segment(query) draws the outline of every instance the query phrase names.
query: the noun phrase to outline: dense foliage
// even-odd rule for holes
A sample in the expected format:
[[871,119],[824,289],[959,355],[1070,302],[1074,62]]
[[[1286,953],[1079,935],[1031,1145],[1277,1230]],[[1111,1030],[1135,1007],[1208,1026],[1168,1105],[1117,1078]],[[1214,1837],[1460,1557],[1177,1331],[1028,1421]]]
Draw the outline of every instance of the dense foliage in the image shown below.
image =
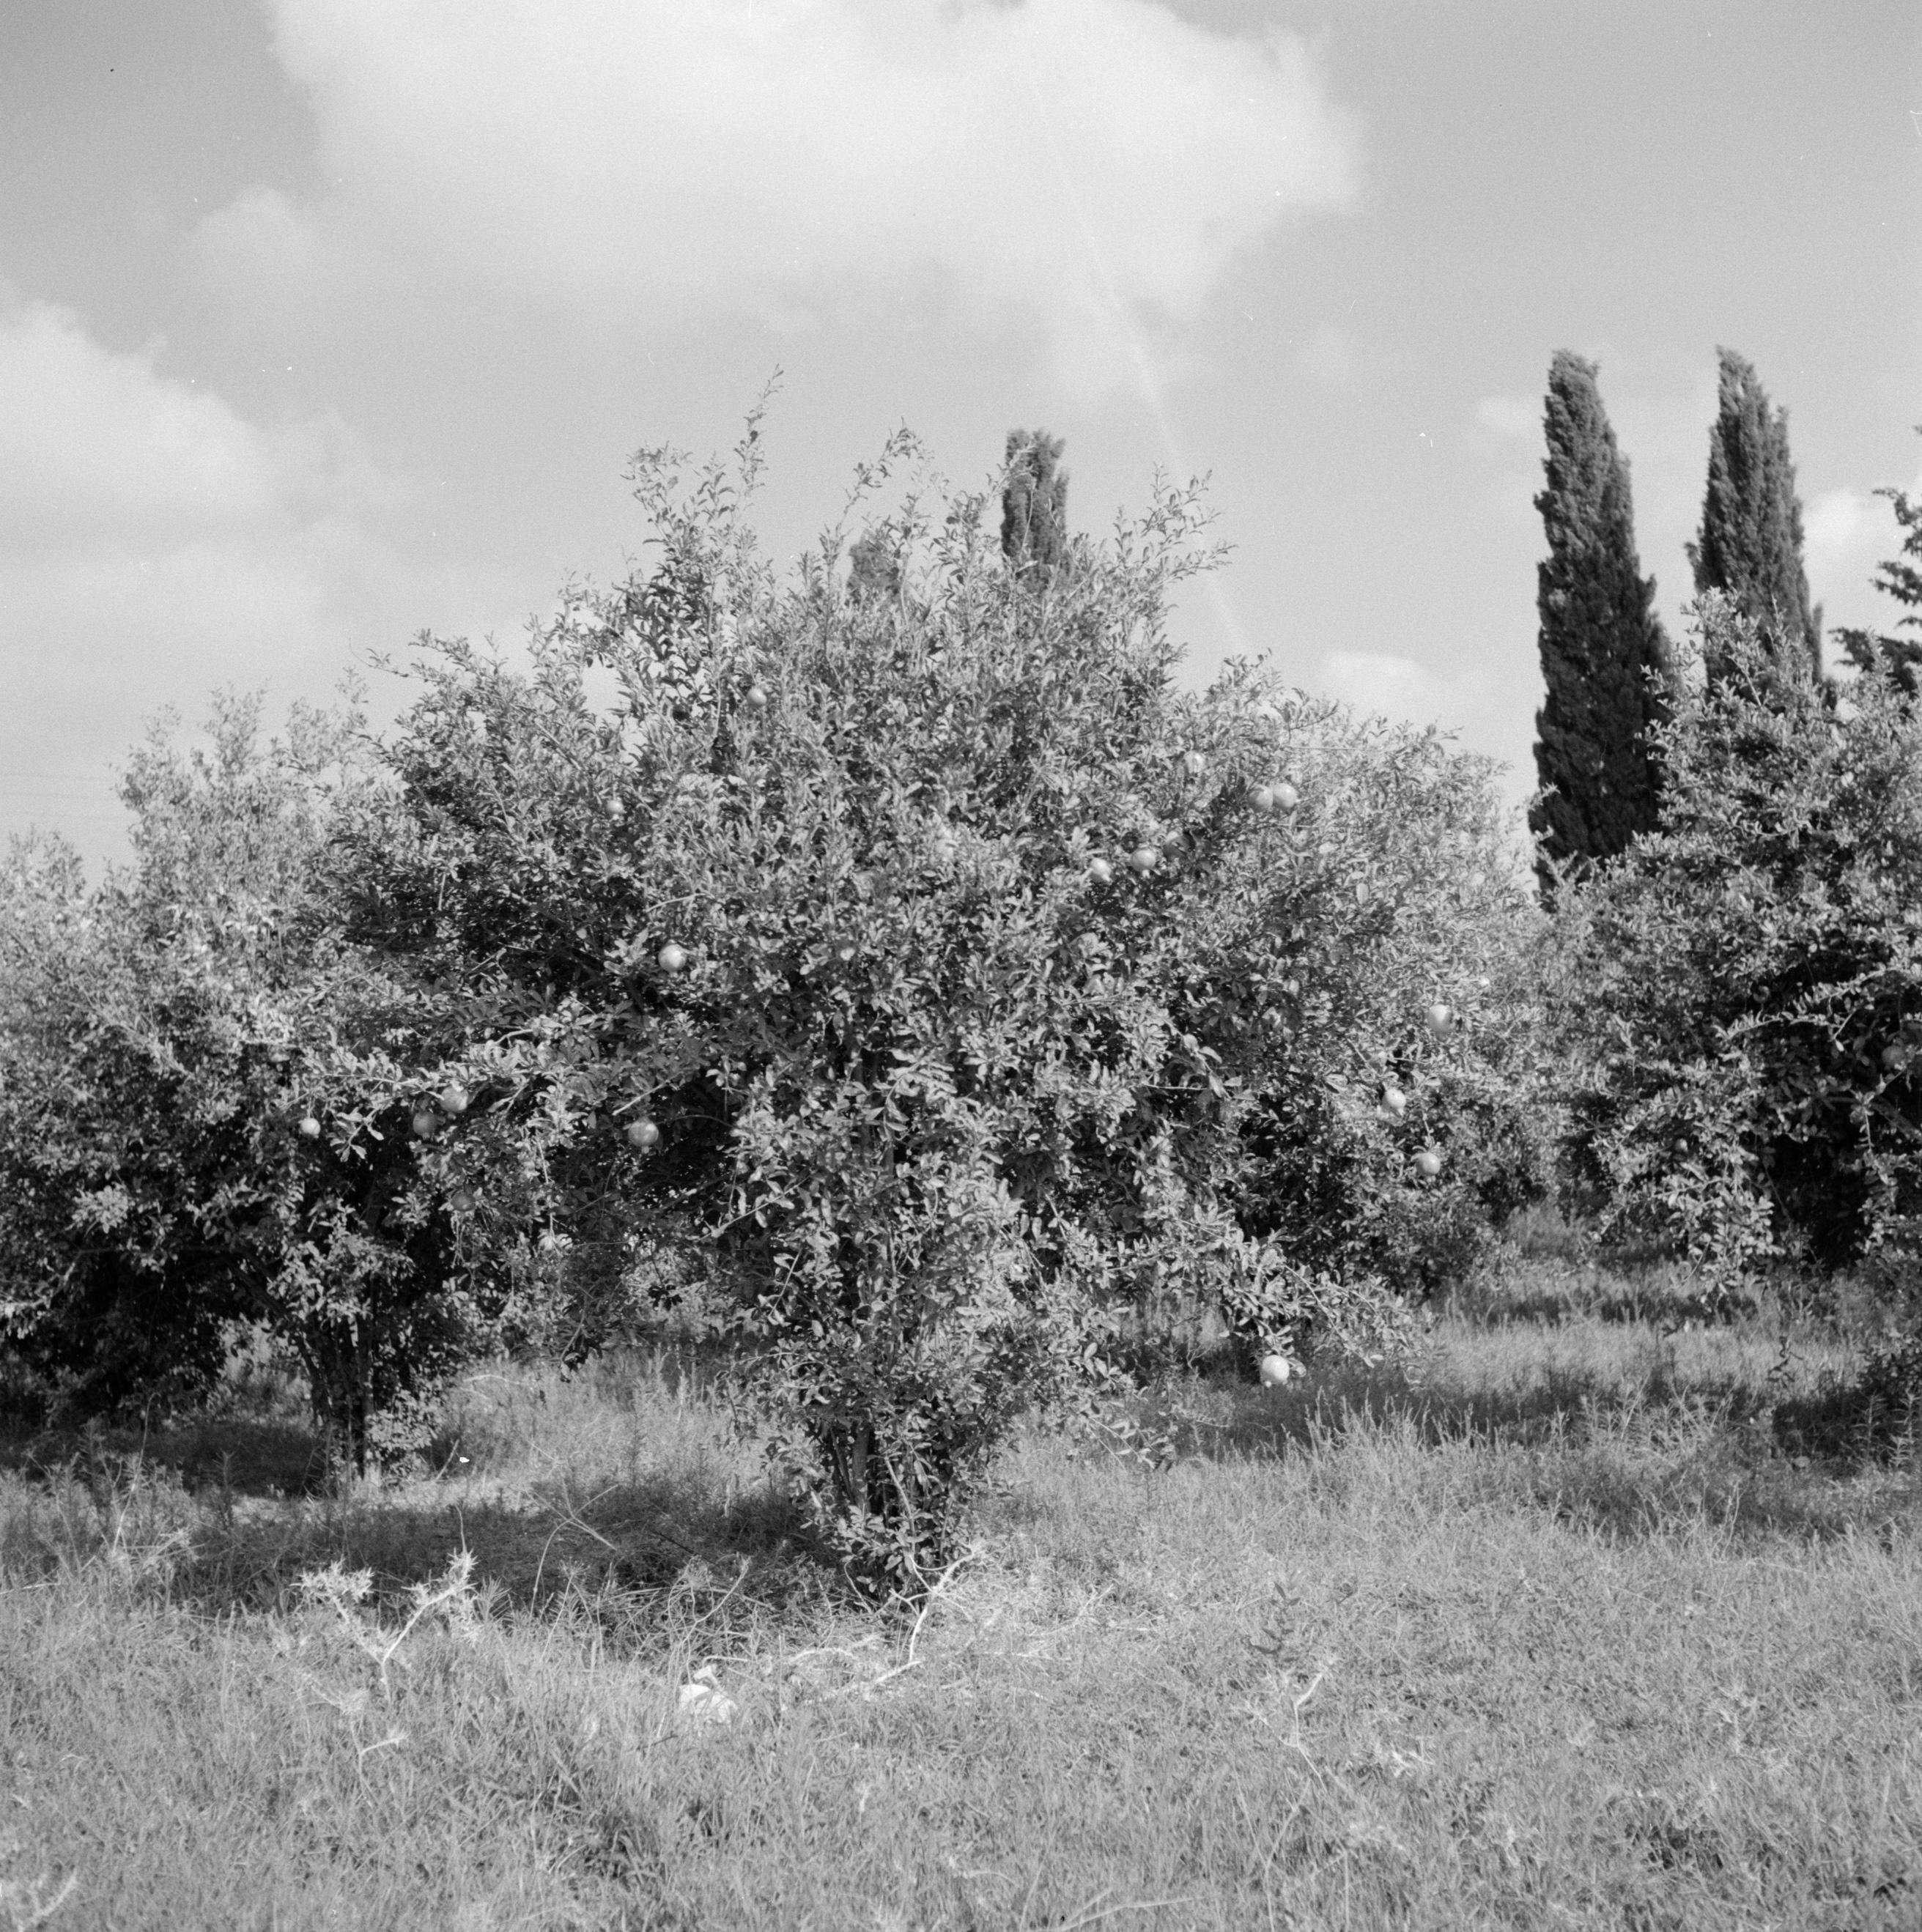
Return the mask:
[[56,1410],[77,1415],[204,1390],[241,1329],[263,1324],[305,1367],[317,1410],[353,1460],[417,1433],[444,1376],[497,1334],[503,1274],[463,1266],[458,1239],[413,1125],[452,1015],[344,938],[326,895],[323,854],[343,817],[365,808],[372,777],[356,753],[355,721],[298,716],[285,742],[260,743],[254,704],[227,700],[215,716],[210,749],[189,755],[162,735],[134,756],[124,790],[134,816],[135,863],[89,891],[69,854],[17,848],[6,875],[0,1036],[0,1332]]
[[[485,1353],[522,1347],[574,1360],[670,1311],[731,1337],[752,1414],[851,1569],[888,1588],[923,1588],[1011,1418],[1026,1406],[1071,1416],[1209,1331],[1251,1370],[1398,1346],[1419,1304],[1464,1280],[1515,1210],[1557,1190],[1614,1244],[1685,1256],[1724,1288],[1781,1260],[1922,1282],[1922,751],[1911,639],[1848,634],[1859,678],[1845,693],[1813,677],[1785,430],[1738,358],[1727,358],[1698,570],[1698,634],[1671,654],[1635,561],[1626,475],[1585,362],[1564,354],[1551,369],[1542,576],[1543,912],[1513,861],[1490,769],[1428,734],[1356,716],[1235,662],[1205,691],[1182,684],[1170,605],[1182,583],[1218,561],[1196,492],[1165,488],[1105,544],[1068,534],[1057,441],[1017,432],[996,492],[950,495],[917,476],[905,434],[859,480],[897,494],[849,546],[833,530],[782,579],[758,552],[746,512],[759,468],[755,422],[728,466],[644,451],[634,472],[656,555],[605,592],[573,592],[515,657],[424,637],[398,722],[377,739],[352,707],[263,742],[254,704],[224,699],[197,752],[159,733],[129,767],[134,859],[93,887],[57,844],[17,844],[0,875],[0,1370],[59,1417],[194,1399],[251,1335],[299,1360],[341,1455],[359,1466],[422,1443],[449,1377]],[[1916,506],[1894,494],[1905,548],[1880,580],[1917,624]],[[1875,1385],[1912,1387],[1920,1342],[1882,1358]]]
[[[844,556],[836,532],[782,582],[760,557],[743,512],[758,460],[752,428],[731,470],[644,452],[635,477],[659,548],[652,566],[602,595],[573,594],[518,660],[425,639],[410,704],[383,742],[352,716],[299,718],[285,742],[261,743],[252,707],[227,703],[201,754],[156,739],[130,773],[136,861],[91,891],[58,852],[17,851],[8,886],[0,1010],[0,1240],[5,1344],[56,1407],[77,1414],[203,1390],[239,1334],[262,1330],[305,1364],[318,1411],[356,1462],[421,1440],[446,1376],[481,1352],[521,1344],[577,1357],[677,1297],[734,1335],[776,1449],[853,1565],[894,1586],[922,1580],[1011,1416],[1025,1404],[1084,1408],[1127,1368],[1218,1310],[1245,1358],[1392,1346],[1414,1301],[1461,1277],[1504,1215],[1548,1185],[1551,1143],[1530,959],[1545,928],[1506,855],[1489,770],[1428,734],[1356,718],[1235,664],[1206,692],[1183,688],[1167,622],[1172,589],[1215,560],[1194,493],[1167,490],[1106,546],[1056,533],[1044,573],[998,540],[992,495],[911,494]],[[865,479],[885,483],[914,453],[902,439]]]
[[1568,1011],[1576,1148],[1581,1176],[1608,1232],[1682,1251],[1724,1280],[1784,1252],[1833,1267],[1874,1252],[1895,1258],[1914,1251],[1922,1225],[1922,730],[1898,682],[1877,671],[1863,675],[1841,703],[1777,658],[1753,624],[1723,599],[1703,604],[1701,651],[1723,674],[1679,689],[1676,719],[1659,734],[1670,777],[1659,835],[1639,842],[1572,898],[1564,929],[1583,998]]
[[1536,719],[1536,764],[1542,791],[1530,814],[1547,885],[1557,866],[1581,866],[1614,855],[1656,826],[1659,778],[1650,728],[1663,716],[1665,685],[1671,674],[1671,650],[1653,608],[1654,580],[1640,575],[1628,471],[1600,400],[1593,364],[1563,350],[1552,361],[1545,410],[1545,487],[1534,500],[1546,533],[1549,554],[1538,567],[1539,646],[1547,694]]
[[[756,1355],[764,1404],[851,1553],[903,1576],[938,1541],[953,1504],[1017,1405],[1086,1389],[1144,1310],[1225,1302],[1257,1347],[1307,1348],[1317,1329],[1373,1334],[1389,1318],[1387,1286],[1332,1272],[1386,1252],[1426,1190],[1460,1205],[1535,1185],[1488,1136],[1461,1182],[1424,1183],[1411,1136],[1425,1127],[1444,1156],[1453,1115],[1412,1024],[1425,1004],[1478,1004],[1503,916],[1487,772],[1410,734],[1388,738],[1272,692],[1246,666],[1200,697],[1180,690],[1164,622],[1167,588],[1206,561],[1194,498],[1169,493],[1110,549],[1071,544],[1040,586],[995,542],[983,496],[905,514],[884,535],[903,574],[891,597],[837,577],[833,537],[783,586],[759,560],[739,506],[755,471],[751,440],[734,478],[713,469],[683,492],[671,452],[645,456],[638,482],[662,550],[654,570],[542,631],[526,675],[450,643],[422,664],[423,694],[388,749],[398,807],[352,841],[353,937],[433,986],[467,988],[472,1112],[450,1131],[449,1167],[494,1220],[492,1181],[465,1148],[498,1094],[539,1091],[561,1242],[605,1203],[630,1252],[671,1252],[714,1287]],[[1312,1228],[1275,1175],[1289,1158],[1342,1206],[1339,1228]],[[1482,883],[1441,887],[1427,855],[1448,838],[1479,842]],[[1406,1123],[1378,1106],[1397,1072],[1422,1098]]]
[[[1697,538],[1689,548],[1697,592],[1724,593],[1757,627],[1757,634],[1782,668],[1815,678],[1821,673],[1820,614],[1812,611],[1803,559],[1803,529],[1788,440],[1786,410],[1773,409],[1753,366],[1731,350],[1719,350],[1719,409],[1713,428],[1702,517]],[[1707,667],[1711,677],[1720,676],[1723,665],[1711,654]]]

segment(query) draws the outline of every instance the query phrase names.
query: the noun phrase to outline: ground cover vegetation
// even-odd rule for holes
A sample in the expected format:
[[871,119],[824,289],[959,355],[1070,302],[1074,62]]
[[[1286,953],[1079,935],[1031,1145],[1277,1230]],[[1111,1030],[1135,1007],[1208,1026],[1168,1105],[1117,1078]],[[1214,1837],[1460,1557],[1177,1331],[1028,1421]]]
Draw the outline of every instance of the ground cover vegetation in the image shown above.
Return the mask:
[[[57,842],[15,846],[0,891],[0,1606],[20,1669],[0,1712],[23,1824],[0,1835],[0,1907],[23,1924],[76,1906],[100,1923],[1024,1924],[1898,1923],[1911,1910],[1912,1412],[1917,1384],[1921,796],[1910,652],[1898,635],[1845,638],[1855,682],[1820,678],[1777,588],[1800,568],[1784,419],[1728,358],[1698,558],[1747,557],[1673,646],[1656,628],[1592,366],[1559,356],[1549,378],[1543,775],[1575,794],[1530,854],[1508,836],[1489,770],[1443,740],[1305,697],[1254,662],[1184,686],[1170,602],[1218,554],[1199,494],[1167,487],[1103,543],[1069,531],[1059,440],[1019,430],[996,488],[954,492],[898,436],[785,578],[753,537],[760,417],[725,464],[645,450],[632,475],[655,549],[626,583],[567,595],[518,656],[423,636],[395,724],[374,733],[353,704],[266,737],[256,705],[223,698],[199,749],[161,730],[128,767],[134,860],[95,886]],[[1722,526],[1763,502],[1783,557],[1765,568]],[[1906,548],[1880,580],[1912,604],[1917,520],[1896,495]],[[183,1760],[209,1768],[164,1803],[151,1782]]]
[[809,1552],[806,1520],[737,1428],[717,1359],[686,1349],[605,1354],[573,1375],[532,1362],[473,1372],[452,1390],[434,1461],[394,1481],[330,1486],[299,1384],[236,1376],[223,1402],[153,1431],[102,1427],[69,1462],[35,1466],[17,1444],[0,1479],[3,1925],[74,1888],[50,1922],[104,1926],[984,1928],[1537,1925],[1851,1928],[1912,1924],[1921,1847],[1913,1738],[1922,1586],[1908,1472],[1812,1434],[1797,1468],[1772,1418],[1818,1421],[1860,1366],[1872,1311],[1806,1300],[1687,1328],[1690,1277],[1511,1246],[1398,1362],[1322,1366],[1281,1390],[1175,1372],[1134,1399],[1143,1430],[1174,1434],[1178,1460],[1157,1472],[1128,1442],[1018,1425],[931,1603],[880,1616]]

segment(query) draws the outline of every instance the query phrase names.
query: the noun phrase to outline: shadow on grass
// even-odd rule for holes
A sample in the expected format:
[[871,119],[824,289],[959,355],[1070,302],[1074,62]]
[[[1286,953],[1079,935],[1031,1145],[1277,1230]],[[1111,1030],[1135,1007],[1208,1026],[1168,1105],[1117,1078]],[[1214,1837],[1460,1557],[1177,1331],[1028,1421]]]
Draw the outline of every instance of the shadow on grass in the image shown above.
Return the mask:
[[65,1426],[52,1425],[16,1404],[0,1422],[0,1470],[44,1482],[62,1471],[102,1491],[133,1481],[139,1472],[164,1472],[191,1493],[212,1489],[257,1498],[315,1496],[328,1487],[332,1474],[302,1385],[284,1375],[267,1371],[219,1384],[202,1406],[176,1412],[98,1419]]
[[1827,1538],[1863,1528],[1922,1526],[1922,1503],[1909,1462],[1860,1438],[1810,1454],[1791,1420],[1800,1410],[1740,1377],[1680,1376],[1659,1365],[1640,1382],[1548,1366],[1521,1387],[1455,1388],[1398,1364],[1329,1367],[1281,1389],[1217,1381],[1196,1399],[1144,1400],[1144,1411],[1167,1427],[1176,1452],[1206,1460],[1312,1459],[1318,1480],[1341,1489],[1374,1451],[1407,1458],[1412,1481],[1441,1483],[1451,1495],[1491,1506],[1547,1510],[1560,1521],[1613,1537],[1638,1538],[1706,1525],[1734,1534]]
[[1737,1322],[1754,1315],[1759,1304],[1753,1294],[1706,1294],[1700,1278],[1671,1262],[1620,1263],[1589,1257],[1524,1264],[1525,1257],[1493,1268],[1481,1280],[1457,1288],[1447,1301],[1449,1312],[1483,1327],[1523,1326],[1551,1328],[1588,1319],[1625,1326],[1647,1325],[1667,1332],[1687,1325],[1713,1327]]
[[[206,1408],[145,1422],[137,1418],[65,1427],[0,1424],[0,1469],[41,1480],[65,1470],[95,1487],[129,1481],[138,1469],[168,1472],[191,1494],[218,1490],[249,1498],[320,1497],[338,1488],[341,1473],[298,1386],[271,1378],[239,1391],[221,1390]],[[711,1403],[725,1370],[722,1351],[692,1346],[606,1354],[565,1373],[477,1372],[451,1390],[441,1423],[419,1450],[401,1458],[394,1472],[452,1476],[511,1462],[539,1424],[551,1394],[564,1390],[575,1406],[609,1408],[637,1390],[682,1406]]]
[[1818,1457],[1854,1468],[1875,1463],[1904,1464],[1914,1462],[1922,1414],[1918,1414],[1918,1390],[1913,1387],[1890,1386],[1888,1379],[1875,1374],[1872,1371],[1856,1382],[1827,1381],[1812,1393],[1779,1404],[1774,1417],[1775,1432],[1785,1449],[1810,1459]]
[[1244,1381],[1218,1380],[1212,1386],[1226,1400],[1221,1419],[1197,1416],[1179,1440],[1184,1450],[1215,1454],[1282,1454],[1292,1448],[1324,1447],[1358,1428],[1396,1427],[1426,1448],[1468,1444],[1495,1448],[1542,1447],[1637,1426],[1654,1439],[1695,1432],[1710,1415],[1739,1427],[1766,1416],[1771,1406],[1767,1394],[1738,1377],[1681,1377],[1659,1365],[1639,1382],[1627,1382],[1611,1370],[1584,1371],[1544,1364],[1524,1385],[1466,1389],[1399,1363],[1371,1366],[1347,1364],[1314,1371],[1287,1388],[1260,1389]]
[[398,1494],[367,1484],[311,1500],[251,1501],[215,1488],[189,1496],[170,1471],[149,1467],[109,1486],[59,1470],[0,1500],[0,1582],[20,1586],[97,1570],[136,1595],[206,1614],[297,1609],[304,1577],[332,1564],[372,1572],[375,1601],[391,1607],[445,1572],[458,1552],[471,1552],[480,1606],[490,1616],[587,1618],[619,1650],[652,1642],[665,1614],[685,1616],[730,1604],[736,1616],[783,1608],[799,1596],[839,1598],[842,1585],[793,1506],[772,1492],[740,1497],[668,1474],[570,1495],[562,1484],[537,1486],[524,1499],[462,1495],[461,1484],[417,1483]]
[[155,1427],[41,1432],[0,1445],[0,1582],[19,1585],[95,1571],[137,1594],[205,1613],[297,1608],[305,1576],[332,1565],[371,1572],[377,1599],[390,1605],[444,1573],[458,1551],[473,1554],[479,1600],[489,1616],[587,1620],[599,1640],[623,1649],[656,1639],[663,1622],[766,1614],[801,1596],[839,1598],[848,1586],[793,1504],[743,1453],[731,1450],[709,1364],[635,1357],[569,1376],[554,1369],[479,1375],[453,1393],[442,1436],[389,1479],[345,1482],[327,1464],[319,1434],[285,1414],[212,1415]]
[[602,1621],[617,1626],[647,1620],[666,1596],[713,1600],[731,1594],[764,1604],[786,1602],[796,1590],[820,1587],[806,1574],[821,1566],[799,1512],[773,1493],[731,1499],[719,1488],[662,1474],[572,1494],[561,1484],[536,1485],[524,1502],[462,1497],[458,1484],[444,1485],[444,1498],[350,1500],[291,1550],[275,1546],[274,1532],[247,1538],[266,1560],[254,1566],[278,1603],[301,1572],[332,1560],[373,1571],[377,1593],[386,1598],[442,1573],[458,1550],[471,1552],[483,1600],[502,1612],[549,1615],[565,1602],[596,1605]]
[[142,1467],[170,1475],[189,1494],[222,1488],[237,1495],[257,1498],[318,1496],[329,1486],[330,1472],[323,1444],[312,1426],[289,1420],[229,1417],[186,1418],[147,1430],[136,1426],[71,1431],[44,1430],[0,1442],[0,1468],[41,1481],[65,1471],[95,1488],[127,1484]]

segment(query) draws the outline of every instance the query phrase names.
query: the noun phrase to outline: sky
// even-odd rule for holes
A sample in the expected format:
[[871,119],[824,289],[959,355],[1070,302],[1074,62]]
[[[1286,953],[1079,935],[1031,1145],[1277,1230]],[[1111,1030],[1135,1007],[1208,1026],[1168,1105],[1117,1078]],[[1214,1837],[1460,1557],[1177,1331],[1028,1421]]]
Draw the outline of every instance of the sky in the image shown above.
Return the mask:
[[854,469],[905,423],[956,487],[985,488],[1015,426],[1065,438],[1071,525],[1098,533],[1146,504],[1155,472],[1207,476],[1230,566],[1185,591],[1175,626],[1199,684],[1230,654],[1268,656],[1288,682],[1456,734],[1518,801],[1532,786],[1542,392],[1557,349],[1588,355],[1632,472],[1642,566],[1680,632],[1722,344],[1746,355],[1790,420],[1812,592],[1831,626],[1887,617],[1870,578],[1896,539],[1879,487],[1922,485],[1922,12],[1898,0],[0,0],[0,833],[57,829],[97,866],[127,851],[116,773],[157,716],[201,720],[218,686],[261,690],[270,718],[368,674],[377,713],[404,688],[370,667],[425,628],[515,646],[570,582],[610,584],[644,560],[647,531],[623,473],[643,446],[723,450],[777,368],[758,528],[783,562],[839,518]]

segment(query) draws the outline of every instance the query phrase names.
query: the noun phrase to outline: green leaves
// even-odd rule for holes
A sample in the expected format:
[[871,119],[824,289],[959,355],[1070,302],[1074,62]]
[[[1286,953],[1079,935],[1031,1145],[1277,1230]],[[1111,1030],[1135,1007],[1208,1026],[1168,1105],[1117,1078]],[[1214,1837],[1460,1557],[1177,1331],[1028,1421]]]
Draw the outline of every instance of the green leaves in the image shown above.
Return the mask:
[[[56,1405],[82,1414],[158,1396],[190,1396],[218,1371],[225,1324],[264,1321],[308,1366],[320,1410],[357,1456],[416,1397],[423,1400],[484,1321],[453,1238],[440,1184],[455,1167],[451,1151],[407,1132],[408,1114],[449,1082],[433,1078],[473,1003],[435,998],[344,940],[328,895],[327,842],[372,780],[354,753],[356,722],[297,716],[287,740],[262,746],[251,706],[228,700],[216,709],[212,753],[185,754],[160,737],[137,756],[127,789],[138,813],[136,866],[90,893],[16,850],[0,914],[9,959],[0,984],[0,1264],[13,1278],[46,1282],[45,1293],[8,1308],[4,1339],[38,1374]],[[499,1070],[482,1065],[463,1078],[472,1096]]]
[[[398,790],[351,844],[356,902],[433,909],[411,926],[371,922],[359,936],[437,986],[493,986],[503,1018],[541,1013],[551,1028],[539,1051],[505,1024],[493,1036],[533,1089],[575,1080],[619,1118],[644,1107],[661,1136],[641,1156],[554,1105],[526,1148],[563,1220],[588,1197],[711,1257],[759,1358],[764,1392],[830,1517],[882,1551],[933,1549],[1008,1414],[1083,1377],[1109,1307],[1150,1279],[1213,1280],[1259,1153],[1246,1124],[1272,1101],[1275,1039],[1251,1022],[1270,987],[1287,1002],[1299,1054],[1344,1052],[1342,1031],[1399,1006],[1455,987],[1459,922],[1418,888],[1439,826],[1488,821],[1487,778],[1425,741],[1349,724],[1326,708],[1276,703],[1245,668],[1203,698],[1178,689],[1161,602],[1203,524],[1191,494],[1170,492],[1110,550],[1065,549],[1038,598],[997,549],[977,500],[916,504],[888,527],[888,590],[839,584],[834,533],[785,587],[768,574],[740,516],[749,481],[680,495],[660,452],[636,460],[662,550],[653,571],[598,602],[608,621],[544,630],[524,674],[449,644],[422,664],[423,693],[388,754]],[[1416,903],[1430,908],[1425,965],[1392,936]],[[1286,771],[1289,810],[1263,814],[1254,794]],[[590,704],[587,674],[605,668],[618,695]],[[1273,935],[1294,933],[1289,974],[1273,972]]]
[[1702,646],[1722,674],[1683,709],[1664,742],[1676,787],[1659,837],[1637,847],[1572,904],[1567,925],[1583,992],[1570,1017],[1571,1044],[1587,1066],[1577,1094],[1577,1152],[1611,1227],[1684,1250],[1727,1280],[1785,1248],[1838,1264],[1875,1247],[1909,1244],[1922,1223],[1922,1106],[1900,1045],[1922,1027],[1922,949],[1907,915],[1922,894],[1922,738],[1898,676],[1871,670],[1857,681],[1845,709],[1809,682],[1779,676],[1775,655],[1728,602],[1704,599]]
[[[1110,546],[1065,545],[1040,596],[1000,550],[978,500],[915,494],[851,586],[838,574],[839,532],[777,584],[743,521],[758,452],[736,477],[644,454],[635,473],[659,543],[650,569],[535,632],[524,663],[429,639],[415,664],[415,699],[370,766],[348,758],[356,731],[261,752],[237,725],[204,767],[158,750],[140,772],[143,868],[96,904],[55,868],[22,894],[42,927],[66,934],[47,974],[17,975],[8,1016],[6,1145],[23,1183],[0,1226],[47,1258],[86,1253],[92,1294],[164,1281],[150,1329],[203,1343],[231,1312],[269,1321],[307,1359],[320,1405],[359,1448],[412,1425],[463,1352],[515,1338],[590,1348],[639,1300],[697,1277],[721,1295],[793,1472],[855,1568],[889,1588],[925,1574],[1011,1414],[1108,1385],[1116,1333],[1172,1296],[1222,1300],[1258,1253],[1309,1270],[1293,1321],[1344,1345],[1392,1299],[1379,1256],[1431,1286],[1510,1158],[1488,1121],[1522,1010],[1506,991],[1478,1000],[1474,978],[1512,969],[1527,908],[1512,880],[1464,899],[1444,854],[1458,837],[1497,873],[1488,773],[1440,742],[1281,693],[1245,664],[1199,695],[1177,686],[1163,598],[1201,560],[1205,518],[1192,491],[1167,491]],[[84,1295],[7,1318],[56,1354],[79,1332]],[[1404,1124],[1375,1106],[1369,1044],[1416,1096]],[[1408,1164],[1416,1132],[1447,1148],[1446,1179],[1417,1190]],[[54,1123],[53,1165],[35,1169],[29,1095]],[[1431,1040],[1419,1015],[1439,998],[1475,1023]],[[106,920],[106,941],[72,935],[81,910]],[[84,1054],[61,1029],[93,1013]]]

